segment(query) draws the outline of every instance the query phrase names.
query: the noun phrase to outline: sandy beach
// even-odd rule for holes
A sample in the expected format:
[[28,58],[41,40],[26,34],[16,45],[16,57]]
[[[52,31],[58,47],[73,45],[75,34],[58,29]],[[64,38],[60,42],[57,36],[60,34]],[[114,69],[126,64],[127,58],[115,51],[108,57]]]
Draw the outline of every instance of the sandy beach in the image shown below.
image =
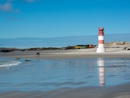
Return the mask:
[[[123,48],[106,48],[106,53],[96,53],[96,49],[98,48],[93,48],[91,49],[81,49],[77,50],[79,49],[69,50],[53,50],[37,51],[17,51],[5,53],[1,52],[0,55],[0,57],[6,57],[21,58],[31,58],[44,59],[48,59],[63,58],[123,58],[121,57],[129,58],[130,56],[130,52],[129,50],[125,51],[127,50],[123,50]],[[40,52],[40,55],[36,55],[37,52]]]
[[[0,98],[130,98],[130,84],[128,83],[129,84],[124,84],[113,86],[107,86],[91,87],[76,88],[74,89],[70,88],[66,88],[55,90],[43,92],[44,91],[31,91],[27,92],[17,91],[12,91],[0,93]],[[96,49],[98,48],[94,48],[90,49],[83,49],[75,50],[77,49],[71,50],[54,50],[36,51],[17,51],[5,53],[1,52],[0,55],[0,57],[4,57],[19,58],[25,58],[30,59],[28,58],[39,59],[50,59],[71,58],[130,58],[130,51],[128,50],[123,50],[123,48],[106,48],[106,53],[96,53]],[[37,52],[40,52],[40,55],[36,55]]]

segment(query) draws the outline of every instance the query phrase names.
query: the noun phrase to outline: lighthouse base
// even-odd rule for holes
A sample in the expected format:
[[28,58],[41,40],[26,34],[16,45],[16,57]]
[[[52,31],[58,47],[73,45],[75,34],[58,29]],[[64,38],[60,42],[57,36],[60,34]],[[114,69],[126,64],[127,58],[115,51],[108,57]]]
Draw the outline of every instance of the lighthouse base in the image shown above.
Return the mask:
[[97,53],[105,53],[106,51],[104,47],[103,48],[99,47],[101,48],[97,48]]

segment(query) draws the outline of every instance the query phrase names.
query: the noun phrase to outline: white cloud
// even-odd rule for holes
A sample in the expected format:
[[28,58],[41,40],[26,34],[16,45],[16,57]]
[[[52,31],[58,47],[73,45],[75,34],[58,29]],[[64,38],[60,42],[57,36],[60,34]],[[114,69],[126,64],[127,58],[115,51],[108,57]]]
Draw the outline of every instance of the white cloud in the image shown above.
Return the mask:
[[32,3],[39,0],[22,0],[29,3]]
[[10,2],[6,2],[6,3],[2,5],[1,3],[0,6],[0,10],[5,12],[9,12],[13,10],[12,4]]
[[[19,13],[21,11],[18,9],[14,9],[12,3],[10,2],[5,2],[5,4],[0,4],[0,11],[6,12],[10,12]],[[10,1],[11,1],[12,0],[10,0]]]
[[12,2],[17,2],[15,1],[20,2],[34,3],[35,2],[36,2],[41,0],[4,0],[2,1],[6,3],[3,4],[0,4],[0,11],[7,12],[16,12],[16,13],[21,11],[18,9],[14,9],[12,4],[14,3]]

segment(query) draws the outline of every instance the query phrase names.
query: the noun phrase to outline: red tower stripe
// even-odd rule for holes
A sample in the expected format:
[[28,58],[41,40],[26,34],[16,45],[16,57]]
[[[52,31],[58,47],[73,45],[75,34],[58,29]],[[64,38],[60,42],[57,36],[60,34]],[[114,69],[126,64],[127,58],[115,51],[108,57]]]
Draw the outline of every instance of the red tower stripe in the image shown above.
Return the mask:
[[99,32],[99,36],[104,36],[104,33],[100,31]]
[[98,44],[104,44],[104,40],[98,40]]

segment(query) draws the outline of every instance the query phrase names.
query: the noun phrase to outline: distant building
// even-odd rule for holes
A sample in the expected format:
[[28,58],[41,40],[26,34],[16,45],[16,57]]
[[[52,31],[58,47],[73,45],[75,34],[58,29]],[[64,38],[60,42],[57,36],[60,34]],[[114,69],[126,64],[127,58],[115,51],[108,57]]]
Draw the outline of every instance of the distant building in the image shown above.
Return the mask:
[[77,45],[76,44],[75,49],[85,49],[90,48],[94,48],[94,45],[92,44],[88,44],[90,45]]

